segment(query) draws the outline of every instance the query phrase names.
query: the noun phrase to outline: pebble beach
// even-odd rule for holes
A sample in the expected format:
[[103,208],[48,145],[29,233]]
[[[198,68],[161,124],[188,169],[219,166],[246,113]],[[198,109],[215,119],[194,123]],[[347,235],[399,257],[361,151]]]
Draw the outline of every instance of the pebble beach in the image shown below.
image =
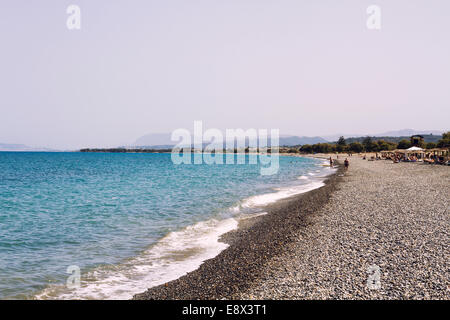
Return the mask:
[[344,170],[342,164],[336,173],[326,180],[325,186],[291,198],[279,201],[267,208],[268,214],[241,222],[240,228],[225,235],[221,240],[231,245],[214,258],[205,261],[200,268],[166,284],[151,288],[143,293],[135,295],[134,299],[450,299],[450,226],[448,194],[450,194],[450,167],[417,163],[394,163],[385,160],[367,161],[355,156],[349,157],[350,169]]

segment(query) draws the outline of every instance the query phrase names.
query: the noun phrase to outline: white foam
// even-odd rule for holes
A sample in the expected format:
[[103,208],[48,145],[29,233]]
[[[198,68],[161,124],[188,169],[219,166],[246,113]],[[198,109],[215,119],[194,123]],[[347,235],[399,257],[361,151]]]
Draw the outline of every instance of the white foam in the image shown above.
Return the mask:
[[244,200],[241,206],[245,208],[246,207],[259,207],[267,205],[275,202],[281,199],[287,198],[292,196],[298,194],[304,193],[321,187],[325,185],[323,181],[313,181],[313,182],[303,185],[281,188],[277,189],[277,192],[270,193],[259,195],[254,196]]
[[269,213],[265,212],[258,212],[260,213],[249,214],[245,214],[240,217],[239,220],[242,220],[254,218],[260,216],[266,215]]
[[182,230],[170,233],[153,246],[138,256],[118,265],[100,267],[81,276],[81,287],[71,290],[62,285],[48,287],[35,297],[38,299],[130,299],[134,294],[143,292],[150,288],[178,278],[196,269],[206,260],[212,258],[228,247],[225,243],[219,241],[220,236],[238,227],[238,221],[232,218],[222,220],[210,220],[197,223]]
[[[130,299],[134,294],[143,292],[150,288],[178,278],[189,272],[196,270],[205,260],[213,258],[229,246],[219,241],[220,236],[238,227],[238,221],[233,218],[222,220],[214,220],[202,221],[178,231],[170,233],[141,254],[118,265],[101,266],[81,276],[81,287],[76,289],[69,289],[62,285],[51,285],[35,296],[38,299]],[[325,182],[317,180],[303,185],[279,188],[274,192],[255,196],[245,199],[242,204],[229,209],[234,213],[238,213],[244,208],[257,208],[297,194],[304,193],[323,186]],[[260,213],[238,215],[240,220],[266,214],[268,212],[258,212]],[[301,176],[297,179],[308,180],[308,176]],[[313,172],[308,175],[315,176]]]

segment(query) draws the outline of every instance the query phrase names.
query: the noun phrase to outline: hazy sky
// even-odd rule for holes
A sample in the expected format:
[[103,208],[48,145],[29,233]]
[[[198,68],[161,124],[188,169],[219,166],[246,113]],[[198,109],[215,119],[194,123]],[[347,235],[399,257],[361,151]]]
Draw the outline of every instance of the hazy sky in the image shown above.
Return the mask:
[[[312,135],[327,135],[344,132],[367,134],[406,128],[443,130],[448,128],[450,114],[450,1],[414,0],[331,1],[319,0],[161,0],[157,1],[77,0],[1,0],[0,5],[0,142],[59,148],[72,148],[129,144],[142,135],[154,132],[170,132],[179,127],[192,128],[194,120],[203,120],[205,128],[280,128],[282,134]],[[381,31],[366,28],[367,7],[376,3],[381,9]],[[71,3],[81,7],[81,30],[68,30],[66,9]]]

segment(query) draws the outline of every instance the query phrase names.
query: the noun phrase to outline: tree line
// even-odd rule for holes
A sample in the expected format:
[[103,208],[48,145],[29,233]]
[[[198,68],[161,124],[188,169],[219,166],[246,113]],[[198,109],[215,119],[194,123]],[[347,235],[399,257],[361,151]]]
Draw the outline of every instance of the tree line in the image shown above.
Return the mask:
[[[311,145],[309,144],[302,145],[298,150],[304,153],[324,153],[347,152],[357,153],[364,152],[377,152],[385,150],[407,149],[413,146],[410,140],[403,139],[397,143],[383,140],[374,140],[370,137],[365,137],[362,142],[352,142],[348,144],[342,135],[336,143],[319,143]],[[446,148],[450,147],[450,131],[443,134],[442,138],[437,143],[431,142],[426,143],[422,141],[415,145],[426,149],[439,148]]]
[[[410,140],[403,139],[397,143],[396,142],[386,141],[382,139],[376,140],[370,137],[366,137],[360,142],[355,141],[350,143],[346,142],[345,138],[342,135],[336,143],[329,143],[305,144],[301,146],[293,147],[280,147],[280,153],[324,153],[347,152],[357,153],[364,152],[379,152],[384,150],[407,149],[413,146]],[[171,152],[173,149],[162,149],[130,148],[110,148],[100,149],[97,148],[93,149],[81,149],[80,152],[103,152],[126,153],[132,152],[135,153],[164,153]],[[441,148],[450,148],[450,131],[443,134],[442,138],[437,143],[433,142],[425,142],[421,141],[416,145],[426,149]],[[239,153],[238,149],[230,150],[223,149],[223,153]],[[264,151],[271,154],[271,149],[269,148]],[[246,147],[244,152],[249,153],[249,147]],[[258,149],[255,151],[259,152],[261,150]]]

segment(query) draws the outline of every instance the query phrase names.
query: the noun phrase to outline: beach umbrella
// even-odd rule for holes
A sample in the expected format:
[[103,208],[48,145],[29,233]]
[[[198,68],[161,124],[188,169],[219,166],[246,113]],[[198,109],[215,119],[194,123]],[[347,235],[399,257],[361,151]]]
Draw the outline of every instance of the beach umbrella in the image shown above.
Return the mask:
[[408,147],[407,151],[422,151],[425,150],[419,147],[414,146],[409,148]]

